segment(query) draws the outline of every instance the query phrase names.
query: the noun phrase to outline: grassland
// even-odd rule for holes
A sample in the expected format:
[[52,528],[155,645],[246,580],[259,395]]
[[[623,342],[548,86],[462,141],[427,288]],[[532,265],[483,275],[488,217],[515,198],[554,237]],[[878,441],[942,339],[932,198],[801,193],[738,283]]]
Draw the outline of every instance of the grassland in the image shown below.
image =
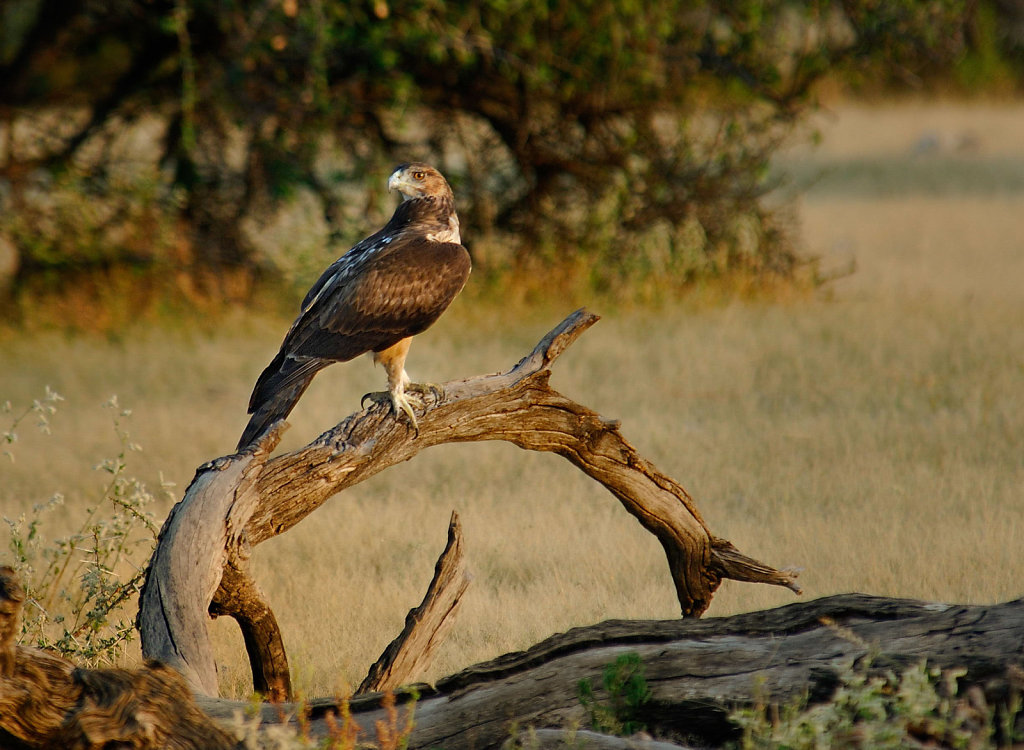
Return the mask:
[[[820,173],[799,205],[805,241],[827,271],[857,267],[810,299],[706,304],[698,297],[664,309],[612,311],[558,362],[553,383],[568,395],[616,419],[640,451],[689,489],[715,532],[773,566],[799,566],[808,598],[847,591],[951,601],[988,602],[1021,596],[1024,568],[1024,188],[1010,173],[1024,158],[1024,108],[904,105],[883,109],[843,107],[823,122],[824,143],[814,154],[794,152],[784,165],[799,177]],[[453,507],[462,515],[474,578],[457,625],[428,679],[536,641],[552,632],[608,618],[671,618],[678,614],[660,547],[608,495],[557,456],[529,454],[502,443],[437,447],[337,497],[303,525],[256,550],[257,574],[281,621],[299,689],[320,695],[357,682],[422,595]],[[50,385],[65,397],[47,437],[24,424],[11,461],[0,462],[0,512],[13,516],[58,490],[67,496],[66,526],[99,493],[103,480],[91,467],[119,449],[102,403],[115,393],[134,413],[125,423],[144,451],[129,455],[130,471],[155,486],[161,476],[177,485],[159,509],[165,513],[199,464],[234,447],[252,380],[276,349],[287,321],[240,315],[226,318],[216,334],[147,329],[111,341],[43,334],[0,341],[0,398],[24,405]],[[411,375],[438,381],[508,367],[568,311],[553,301],[541,310],[473,310],[461,299],[441,322],[413,345]],[[356,407],[360,394],[381,387],[383,373],[362,361],[323,372],[294,415],[286,447],[304,442]],[[789,591],[726,582],[708,614],[721,615],[789,603]],[[230,622],[213,624],[225,689],[238,695],[247,692],[241,642]],[[864,173],[878,174],[883,188],[865,189]]]

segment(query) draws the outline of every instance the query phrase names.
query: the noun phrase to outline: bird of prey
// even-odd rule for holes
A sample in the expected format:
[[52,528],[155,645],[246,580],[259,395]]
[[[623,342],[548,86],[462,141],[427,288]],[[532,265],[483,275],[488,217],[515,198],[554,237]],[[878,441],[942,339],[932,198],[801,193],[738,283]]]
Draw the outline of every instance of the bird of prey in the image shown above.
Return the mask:
[[326,269],[304,298],[299,315],[287,333],[277,355],[257,379],[247,411],[252,415],[238,443],[238,451],[248,448],[276,421],[288,415],[317,372],[329,365],[350,360],[363,353],[372,353],[374,361],[385,366],[389,392],[368,394],[363,398],[378,401],[388,400],[396,417],[403,412],[415,430],[419,429],[412,405],[422,403],[422,393],[438,388],[411,383],[403,367],[412,337],[431,326],[463,287],[471,270],[470,255],[462,245],[452,189],[439,171],[424,163],[414,162],[399,166],[388,179],[388,188],[398,190],[404,198],[384,228],[358,243]]

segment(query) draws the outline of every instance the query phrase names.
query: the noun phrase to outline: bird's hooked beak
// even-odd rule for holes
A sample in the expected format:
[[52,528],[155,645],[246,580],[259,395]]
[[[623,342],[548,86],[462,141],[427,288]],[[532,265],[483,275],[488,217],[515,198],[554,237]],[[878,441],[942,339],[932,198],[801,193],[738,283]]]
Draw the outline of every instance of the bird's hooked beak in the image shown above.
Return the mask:
[[404,191],[402,189],[405,184],[403,177],[403,169],[398,169],[389,177],[387,185],[389,192],[394,191],[399,191],[402,196],[403,201],[410,199],[410,196]]

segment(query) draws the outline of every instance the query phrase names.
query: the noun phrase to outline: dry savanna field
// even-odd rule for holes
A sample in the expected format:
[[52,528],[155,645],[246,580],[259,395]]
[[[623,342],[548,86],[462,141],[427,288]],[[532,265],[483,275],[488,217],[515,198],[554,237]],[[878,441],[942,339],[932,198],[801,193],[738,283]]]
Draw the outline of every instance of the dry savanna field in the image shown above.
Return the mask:
[[[690,490],[713,531],[769,565],[799,567],[806,598],[851,591],[957,602],[993,602],[1024,595],[1024,134],[1024,106],[903,103],[889,106],[842,105],[822,116],[823,144],[814,151],[795,150],[782,164],[807,191],[798,203],[805,245],[828,273],[856,267],[809,298],[768,302],[685,300],[671,308],[611,311],[557,362],[553,382],[565,394],[622,423],[622,431],[644,455]],[[257,548],[255,569],[282,625],[298,689],[308,695],[331,694],[357,683],[421,597],[443,543],[451,509],[461,514],[474,578],[451,636],[426,680],[527,645],[557,631],[610,618],[673,618],[678,612],[661,547],[604,490],[557,456],[528,454],[508,444],[440,446],[336,497],[296,529]],[[51,535],[66,531],[102,491],[105,475],[92,467],[121,450],[104,403],[112,394],[133,413],[121,422],[143,450],[128,452],[128,471],[156,489],[162,478],[176,485],[153,509],[161,519],[201,463],[233,450],[254,378],[276,350],[289,321],[240,315],[226,318],[216,334],[139,328],[116,340],[35,333],[0,340],[0,402],[10,399],[16,412],[51,387],[64,397],[45,436],[26,420],[0,466],[0,513],[12,518],[60,491],[66,504],[43,530]],[[508,368],[569,311],[553,299],[544,309],[478,310],[461,298],[437,326],[414,343],[408,367],[414,379],[440,381]],[[301,445],[358,407],[359,395],[383,386],[383,373],[365,359],[324,371],[296,410],[284,447]],[[225,694],[244,696],[250,690],[242,644],[232,622],[213,623]],[[725,582],[708,616],[779,606],[795,599],[788,590]]]

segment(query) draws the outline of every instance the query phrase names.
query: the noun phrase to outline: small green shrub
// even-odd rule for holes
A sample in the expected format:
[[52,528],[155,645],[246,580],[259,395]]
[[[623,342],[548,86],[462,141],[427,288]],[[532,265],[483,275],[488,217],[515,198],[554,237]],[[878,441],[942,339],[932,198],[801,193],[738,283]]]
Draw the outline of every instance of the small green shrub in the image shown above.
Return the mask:
[[142,270],[157,266],[164,270],[174,266],[173,252],[180,241],[173,213],[179,208],[180,192],[163,184],[158,169],[151,167],[139,169],[135,174],[90,175],[87,171],[70,168],[53,175],[42,172],[26,187],[16,211],[8,207],[0,216],[0,230],[18,247],[20,273],[50,278],[53,283],[62,275],[120,266]]
[[[132,413],[120,407],[115,396],[104,405],[113,411],[113,427],[122,448],[116,457],[103,460],[93,468],[110,475],[95,503],[88,508],[82,524],[69,535],[49,539],[44,532],[46,518],[64,505],[64,496],[57,492],[47,501],[34,505],[31,514],[22,514],[15,518],[4,517],[9,532],[8,548],[12,564],[26,587],[26,600],[19,643],[54,651],[82,666],[108,665],[122,660],[124,647],[135,635],[133,618],[125,613],[125,605],[137,594],[159,529],[148,509],[155,498],[143,483],[127,474],[127,454],[142,449],[132,441],[123,423]],[[49,434],[51,418],[63,397],[47,387],[45,397],[19,412],[3,435],[8,459],[16,460],[11,446],[18,441],[18,427],[33,413],[37,418],[36,428]],[[15,413],[9,402],[4,404],[3,413]]]
[[579,700],[588,713],[591,727],[596,731],[621,736],[629,736],[646,728],[637,718],[638,709],[650,700],[651,694],[644,676],[644,668],[639,656],[635,652],[621,655],[605,667],[602,681],[607,697],[607,702],[599,702],[589,679],[581,680],[578,684]]
[[886,748],[929,747],[982,749],[999,747],[996,728],[1000,728],[1004,743],[1012,741],[1014,719],[1020,709],[1020,700],[1000,711],[988,705],[980,691],[967,691],[966,695],[958,695],[957,681],[966,671],[930,668],[923,661],[900,674],[889,671],[882,676],[870,676],[860,669],[846,673],[836,693],[828,703],[809,706],[805,698],[777,708],[763,704],[734,711],[730,718],[743,729],[742,750],[816,750],[820,748]]

